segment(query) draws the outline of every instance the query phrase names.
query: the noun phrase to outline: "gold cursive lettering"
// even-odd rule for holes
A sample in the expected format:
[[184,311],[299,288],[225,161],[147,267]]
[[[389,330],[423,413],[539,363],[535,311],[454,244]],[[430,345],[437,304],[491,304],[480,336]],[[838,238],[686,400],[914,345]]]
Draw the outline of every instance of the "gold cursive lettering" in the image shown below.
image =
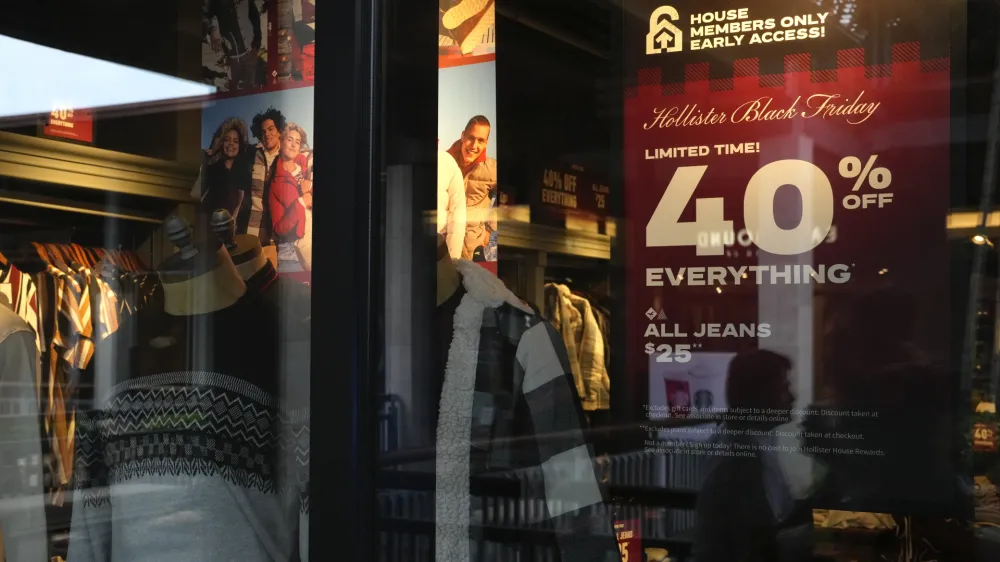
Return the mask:
[[881,102],[861,102],[866,91],[861,91],[855,99],[842,103],[835,102],[841,98],[841,94],[813,94],[805,102],[812,112],[802,111],[801,117],[807,119],[818,117],[825,119],[832,117],[844,117],[849,124],[856,125],[864,122],[871,118],[880,106]]
[[683,107],[653,108],[654,120],[643,124],[644,129],[694,126],[715,125],[727,122],[726,113],[719,112],[716,108],[711,108],[706,112],[699,109],[697,104],[688,104]]
[[680,127],[692,127],[718,125],[729,123],[751,123],[820,118],[825,120],[839,118],[852,125],[857,125],[867,121],[881,108],[881,102],[865,99],[866,91],[862,91],[855,96],[847,97],[839,93],[820,93],[812,94],[805,98],[798,96],[787,105],[779,106],[774,97],[764,96],[739,104],[730,114],[715,107],[704,109],[696,103],[677,106],[652,109],[652,119],[643,123],[644,130]]
[[740,105],[734,112],[733,123],[739,123],[744,122],[775,121],[793,119],[796,113],[796,105],[798,104],[800,97],[796,98],[788,108],[772,108],[773,98],[765,96]]

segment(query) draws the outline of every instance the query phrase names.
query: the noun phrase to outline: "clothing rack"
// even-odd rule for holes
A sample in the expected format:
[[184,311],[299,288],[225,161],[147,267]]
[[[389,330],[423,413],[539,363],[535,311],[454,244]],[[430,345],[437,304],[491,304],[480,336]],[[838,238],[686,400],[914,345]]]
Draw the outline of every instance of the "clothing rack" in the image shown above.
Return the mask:
[[[93,339],[109,333],[112,325],[159,298],[158,278],[143,262],[153,264],[164,242],[157,233],[164,217],[181,206],[196,204],[190,192],[198,176],[198,163],[181,163],[0,130],[0,286],[9,305],[36,330],[36,342],[43,359],[39,377],[43,383],[40,426],[46,463],[46,505],[51,559],[65,558],[72,496],[62,494],[71,485],[71,462],[62,468],[60,477],[52,469],[55,449],[72,450],[68,429],[74,411],[96,392],[88,379],[97,366],[84,364]],[[62,315],[62,297],[81,306],[91,303],[89,338],[78,333],[73,317]],[[50,387],[57,391],[65,409],[57,415],[48,396]],[[45,330],[59,326],[63,329],[58,350]],[[143,261],[136,252],[142,243],[146,247]],[[57,426],[63,427],[61,438],[54,435]],[[65,365],[75,359],[74,369]]]
[[[65,556],[71,509],[66,491],[72,486],[75,418],[78,408],[89,408],[97,394],[93,353],[97,343],[119,330],[126,318],[159,296],[158,281],[133,250],[86,247],[70,242],[18,242],[16,236],[6,236],[0,245],[0,287],[7,305],[34,330],[36,343],[41,360],[35,388],[25,390],[32,400],[39,396],[39,427],[42,438],[42,470],[51,557]],[[75,229],[57,229],[49,239],[71,239]]]
[[0,203],[4,203],[88,215],[158,225],[162,223],[162,217],[149,213],[142,213],[137,211],[125,212],[108,211],[104,205],[70,201],[54,197],[49,197],[0,189]]

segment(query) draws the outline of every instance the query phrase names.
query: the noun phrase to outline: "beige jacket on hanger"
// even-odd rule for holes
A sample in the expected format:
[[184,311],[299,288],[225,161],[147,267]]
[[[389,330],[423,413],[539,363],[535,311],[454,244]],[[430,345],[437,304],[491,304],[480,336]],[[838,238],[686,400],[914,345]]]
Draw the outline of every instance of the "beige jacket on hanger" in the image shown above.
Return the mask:
[[[5,476],[0,481],[0,559],[9,562],[37,562],[47,560],[46,523],[42,494],[41,441],[35,385],[39,364],[34,332],[25,321],[5,306],[0,306],[0,400],[8,406],[0,418],[0,472]],[[16,477],[10,477],[12,471],[18,473]]]
[[589,301],[572,293],[568,286],[557,284],[546,284],[545,289],[545,302],[544,313],[546,317],[561,334],[567,349],[571,369],[584,410],[590,411],[610,408],[610,381],[605,362],[603,337]]

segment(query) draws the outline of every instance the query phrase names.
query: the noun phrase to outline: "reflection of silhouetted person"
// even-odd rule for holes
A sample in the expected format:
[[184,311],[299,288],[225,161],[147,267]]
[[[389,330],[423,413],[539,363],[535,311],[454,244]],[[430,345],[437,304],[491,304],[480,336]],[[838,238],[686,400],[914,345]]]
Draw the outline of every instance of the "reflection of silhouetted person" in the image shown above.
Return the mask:
[[[823,507],[896,514],[955,513],[954,508],[962,505],[961,480],[964,472],[957,462],[961,440],[957,433],[963,426],[956,412],[956,378],[934,353],[934,346],[918,343],[921,309],[916,299],[896,287],[888,287],[840,303],[826,331],[825,380],[818,409],[863,412],[861,416],[813,416],[802,421],[806,431],[862,437],[845,439],[806,440],[805,445],[821,445],[827,448],[861,448],[882,454],[819,455],[830,472],[821,500]],[[944,540],[933,537],[944,523],[943,515],[922,520],[915,516],[910,523],[914,536],[928,539],[937,548],[942,548]],[[970,560],[975,558],[952,552],[942,560]]]
[[[761,450],[762,446],[776,444],[777,440],[768,435],[773,429],[787,421],[787,416],[778,414],[769,421],[754,419],[726,421],[722,427],[726,432],[715,440],[716,451],[726,451],[731,456],[713,456],[708,472],[699,491],[697,505],[697,524],[694,551],[697,562],[773,562],[806,560],[811,547],[808,534],[812,524],[811,512],[794,500],[778,461],[779,452]],[[788,378],[792,362],[786,357],[764,349],[737,355],[729,365],[726,394],[730,415],[754,415],[748,412],[774,410],[787,412],[795,405]]]

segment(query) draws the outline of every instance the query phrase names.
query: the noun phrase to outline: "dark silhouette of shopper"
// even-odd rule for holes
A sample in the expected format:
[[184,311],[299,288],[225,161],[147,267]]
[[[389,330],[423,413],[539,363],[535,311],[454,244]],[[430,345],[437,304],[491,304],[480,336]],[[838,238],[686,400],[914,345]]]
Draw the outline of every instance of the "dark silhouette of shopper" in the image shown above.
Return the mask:
[[793,498],[778,462],[779,451],[768,450],[777,443],[772,430],[790,420],[788,414],[794,403],[789,377],[792,365],[787,357],[770,351],[755,350],[737,355],[729,365],[726,393],[730,418],[722,424],[712,450],[726,452],[724,456],[714,455],[698,495],[694,552],[697,562],[774,562],[806,560],[811,546],[811,512]]
[[[827,482],[814,499],[816,506],[852,511],[888,513],[902,526],[906,517],[910,542],[932,550],[934,560],[962,562],[976,558],[970,551],[975,542],[943,514],[969,512],[968,491],[972,487],[961,459],[969,425],[958,405],[968,401],[958,393],[958,375],[947,365],[947,344],[926,338],[930,323],[918,298],[895,286],[887,286],[837,302],[825,334],[824,379],[817,405],[809,410],[851,411],[858,415],[813,415],[803,420],[804,429],[814,435],[832,435],[844,437],[805,440],[805,445],[842,449],[862,449],[864,454],[823,454],[813,455],[827,468]],[[890,543],[883,557],[894,561],[903,544]]]

